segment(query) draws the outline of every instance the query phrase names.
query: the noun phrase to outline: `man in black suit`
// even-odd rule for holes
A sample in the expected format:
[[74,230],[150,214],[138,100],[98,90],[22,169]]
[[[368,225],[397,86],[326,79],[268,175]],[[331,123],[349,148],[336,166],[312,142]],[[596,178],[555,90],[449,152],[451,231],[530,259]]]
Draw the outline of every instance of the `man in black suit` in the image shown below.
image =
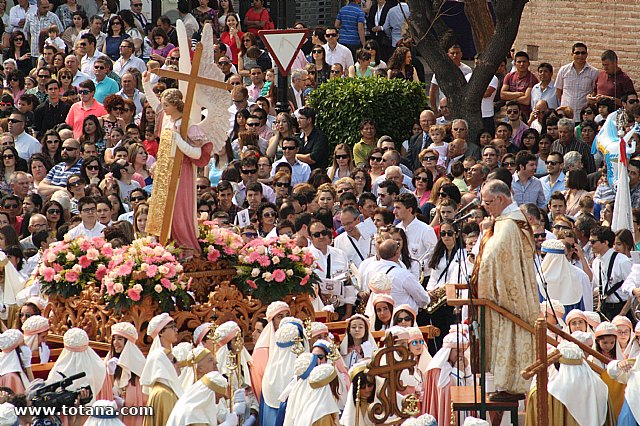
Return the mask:
[[306,84],[306,80],[308,74],[306,70],[298,69],[291,72],[291,85],[288,89],[288,98],[289,102],[293,105],[293,110],[295,111],[305,106],[305,102],[303,94]]
[[393,52],[393,48],[391,44],[391,39],[385,32],[383,28],[389,10],[393,7],[397,5],[397,0],[377,0],[371,7],[367,16],[366,24],[370,34],[369,38],[374,40],[378,43],[379,49],[376,53],[376,61],[382,60],[387,62]]
[[432,142],[429,136],[429,130],[431,126],[436,124],[436,117],[432,110],[423,110],[420,115],[419,122],[422,132],[409,138],[409,147],[407,157],[408,166],[413,170],[421,166],[418,157],[419,153],[424,149],[426,149]]
[[469,127],[467,121],[463,119],[455,119],[452,121],[451,132],[454,139],[464,139],[467,143],[467,149],[464,154],[464,158],[468,157],[472,157],[477,160],[481,160],[481,151],[480,147],[476,144],[468,140],[469,133],[468,131]]

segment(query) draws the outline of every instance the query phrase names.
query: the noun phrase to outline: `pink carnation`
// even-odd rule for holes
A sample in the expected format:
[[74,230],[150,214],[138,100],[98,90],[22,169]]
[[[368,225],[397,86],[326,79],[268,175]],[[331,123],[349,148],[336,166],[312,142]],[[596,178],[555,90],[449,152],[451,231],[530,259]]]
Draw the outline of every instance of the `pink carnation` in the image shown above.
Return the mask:
[[135,290],[132,288],[127,291],[127,293],[128,297],[135,302],[139,301],[140,299],[140,293],[139,293]]
[[279,269],[276,269],[273,273],[273,277],[276,282],[283,282],[286,278],[286,274],[283,270]]
[[310,278],[310,277],[311,276],[307,275],[301,280],[300,284],[301,286],[305,286],[308,282]]
[[125,264],[126,265],[120,265],[117,269],[117,273],[119,276],[123,276],[130,275],[132,271],[132,268],[129,266]]
[[166,278],[162,278],[160,281],[163,286],[168,289],[170,289],[171,285],[171,281],[170,280]]
[[273,248],[271,251],[272,255],[280,257],[284,257],[285,255],[284,250],[283,250],[279,248]]
[[42,270],[42,274],[45,280],[49,282],[53,280],[56,270],[50,267],[44,267]]
[[56,273],[60,272],[64,269],[60,264],[56,263],[55,264],[54,262],[53,267]]
[[65,275],[65,278],[67,282],[73,283],[77,282],[77,281],[79,277],[78,273],[72,270],[68,270]]
[[211,246],[210,245],[208,251],[207,255],[207,259],[212,262],[213,262],[217,261],[220,257],[220,252]]
[[258,260],[257,258],[259,264],[263,267],[267,267],[270,266],[271,262],[268,256],[264,255],[266,256],[259,256]]
[[85,252],[89,250],[92,246],[91,242],[87,240],[84,240],[80,245],[80,249]]
[[287,258],[295,262],[296,262],[300,261],[300,257],[296,255],[291,254],[287,256]]
[[147,269],[146,273],[149,278],[151,278],[155,277],[158,273],[158,267],[155,265],[149,265]]
[[82,255],[78,260],[79,265],[84,269],[90,266],[92,262],[91,261],[86,255]]
[[246,281],[249,286],[254,289],[258,288],[257,287],[256,283],[254,283],[256,282],[252,280],[248,280]]
[[97,269],[96,272],[96,278],[97,280],[101,280],[107,275],[108,271],[107,267],[105,265],[101,264],[100,264]]

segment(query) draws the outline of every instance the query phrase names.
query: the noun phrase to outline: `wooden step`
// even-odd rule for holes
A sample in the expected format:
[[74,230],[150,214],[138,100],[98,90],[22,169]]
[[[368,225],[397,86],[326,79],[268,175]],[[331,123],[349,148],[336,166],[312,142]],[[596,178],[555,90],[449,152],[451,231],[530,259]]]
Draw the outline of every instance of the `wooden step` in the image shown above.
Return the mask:
[[[461,411],[476,411],[479,417],[481,397],[481,391],[480,387],[476,387],[476,392],[475,396],[473,386],[451,386],[450,390],[451,394],[451,404],[454,414]],[[489,400],[487,395],[486,402],[487,412],[498,412],[509,411],[511,416],[511,423],[518,426],[518,413],[519,401],[509,402],[497,402]],[[454,415],[457,425],[458,416]]]

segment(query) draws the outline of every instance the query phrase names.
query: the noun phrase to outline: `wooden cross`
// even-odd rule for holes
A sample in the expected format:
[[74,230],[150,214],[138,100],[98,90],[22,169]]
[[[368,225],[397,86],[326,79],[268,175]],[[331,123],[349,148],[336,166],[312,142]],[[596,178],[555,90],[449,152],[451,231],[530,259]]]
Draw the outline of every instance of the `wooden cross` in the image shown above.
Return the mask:
[[413,374],[416,361],[412,359],[409,350],[403,346],[392,346],[392,336],[387,336],[387,347],[376,351],[374,356],[369,366],[368,376],[373,383],[375,376],[383,378],[383,383],[380,389],[376,393],[379,402],[374,403],[369,414],[370,420],[375,424],[384,424],[391,417],[395,415],[403,419],[407,418],[410,414],[405,410],[399,408],[397,401],[397,392],[405,390],[407,387],[400,383],[400,377],[403,370],[409,370],[409,374]]
[[[160,244],[166,245],[169,239],[173,217],[173,208],[184,154],[177,148],[172,163],[167,167],[171,169],[170,176],[163,177],[168,180],[168,192],[163,199],[150,200],[150,218],[157,218],[149,222],[149,234],[158,236]],[[183,139],[187,140],[187,132],[190,124],[190,117],[196,88],[198,84],[214,87],[230,91],[231,86],[223,82],[199,76],[203,46],[200,41],[196,46],[193,58],[191,62],[191,69],[190,73],[161,69],[151,71],[161,77],[166,77],[187,82],[187,90],[183,95],[184,103],[180,133]],[[205,64],[205,66],[217,66],[214,64]],[[184,221],[187,218],[179,218]]]

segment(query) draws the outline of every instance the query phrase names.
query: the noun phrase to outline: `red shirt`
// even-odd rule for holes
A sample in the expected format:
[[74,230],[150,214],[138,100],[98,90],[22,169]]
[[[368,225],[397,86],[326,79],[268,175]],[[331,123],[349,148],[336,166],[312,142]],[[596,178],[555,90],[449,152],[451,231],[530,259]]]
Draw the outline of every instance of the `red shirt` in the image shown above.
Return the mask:
[[[523,77],[519,77],[517,72],[513,71],[506,75],[504,79],[503,86],[508,87],[508,91],[513,92],[520,92],[525,93],[527,89],[532,87],[540,81],[529,71]],[[528,117],[531,112],[531,108],[530,105],[520,105],[520,109],[524,116]]]
[[[238,57],[240,50],[237,46],[235,39],[231,37],[230,32],[224,31],[220,37],[220,41],[230,47],[231,51],[231,59],[233,64],[237,66],[238,62]],[[242,44],[242,38],[244,33],[238,30],[237,34]]]
[[157,158],[157,154],[159,145],[156,139],[153,140],[145,140],[143,141],[143,145],[148,154],[156,158]]
[[596,79],[595,86],[596,94],[614,97],[620,99],[623,95],[636,94],[633,83],[629,76],[618,67],[616,74],[610,75],[604,71],[600,70]]
[[[260,13],[255,12],[253,7],[248,10],[245,16],[245,21],[249,20],[250,21],[261,21],[266,24],[270,20],[270,16],[268,10],[263,8]],[[258,31],[266,28],[248,28],[247,30],[252,33],[258,36]]]
[[82,135],[84,119],[90,115],[95,115],[97,118],[107,114],[107,111],[101,103],[94,99],[90,108],[83,107],[82,101],[77,102],[72,105],[66,119],[66,124],[72,126],[75,138],[79,140]]

